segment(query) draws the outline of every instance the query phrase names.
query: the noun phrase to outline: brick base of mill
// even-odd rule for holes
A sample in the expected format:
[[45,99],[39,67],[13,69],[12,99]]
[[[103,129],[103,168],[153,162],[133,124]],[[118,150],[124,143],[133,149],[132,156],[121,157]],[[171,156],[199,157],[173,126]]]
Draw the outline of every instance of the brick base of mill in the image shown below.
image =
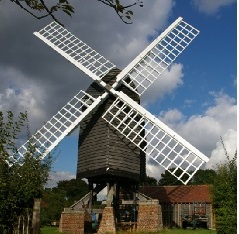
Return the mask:
[[[138,216],[137,223],[133,230],[136,232],[156,232],[162,228],[162,216],[161,207],[156,199],[151,202],[139,202],[138,209]],[[70,210],[62,212],[59,229],[60,232],[66,232],[72,234],[82,234],[86,232],[91,229],[91,218],[90,214],[83,211]],[[113,207],[105,207],[102,214],[102,218],[100,222],[99,228],[97,233],[112,233],[112,234],[116,233],[116,225],[114,212]]]
[[137,232],[156,232],[161,229],[162,229],[163,225],[162,220],[162,215],[161,206],[159,205],[157,199],[156,201],[154,200],[155,201],[151,204],[148,202],[142,202],[139,204],[138,213],[137,228]]
[[66,232],[72,234],[84,234],[85,231],[90,227],[91,223],[91,215],[83,211],[63,211],[61,215],[60,223],[59,227],[59,231],[62,232]]

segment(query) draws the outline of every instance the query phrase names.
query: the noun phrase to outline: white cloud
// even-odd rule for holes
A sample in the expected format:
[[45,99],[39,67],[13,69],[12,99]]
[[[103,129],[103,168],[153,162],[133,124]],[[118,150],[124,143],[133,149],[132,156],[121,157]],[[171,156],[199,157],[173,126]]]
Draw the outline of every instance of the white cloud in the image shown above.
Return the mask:
[[207,14],[213,14],[218,12],[221,7],[228,6],[236,2],[236,0],[195,0],[193,1],[196,7],[198,7],[199,11],[200,11]]
[[[224,144],[228,154],[231,159],[234,155],[237,148],[237,107],[235,99],[222,92],[216,93],[211,91],[211,94],[214,100],[214,104],[208,107],[206,111],[200,115],[194,115],[187,119],[179,109],[173,109],[161,112],[159,116],[160,120],[166,124],[187,140],[210,158],[209,162],[207,163],[206,168],[214,168],[218,164],[224,161],[226,158],[222,143],[220,138],[222,138]],[[158,164],[153,163],[151,159],[147,158],[147,174],[160,180],[161,174],[165,171]]]
[[194,115],[187,119],[180,111],[176,109],[172,110],[165,111],[160,113],[160,119],[169,126],[182,136],[206,155],[211,158],[208,164],[208,168],[220,162],[220,160],[225,159],[225,155],[222,149],[220,138],[221,136],[230,155],[234,155],[236,149],[237,135],[236,136],[237,128],[237,107],[235,99],[222,92],[216,93],[212,91],[212,95],[214,99],[214,104],[208,107],[206,111],[200,115]]
[[[218,166],[217,165],[222,163],[227,160],[226,158],[225,150],[226,150],[226,152],[229,157],[229,159],[232,159],[234,157],[237,147],[237,131],[236,131],[233,129],[228,129],[225,133],[225,134],[221,136],[222,140],[222,142],[220,139],[216,144],[216,148],[214,149],[213,150],[211,154],[210,161],[206,164],[206,168],[214,169]],[[223,145],[224,143],[225,149],[224,151],[224,149]]]
[[165,169],[164,171],[164,168],[154,163],[152,163],[151,158],[150,160],[147,156],[146,161],[146,170],[147,176],[153,177],[157,179],[158,181],[161,177],[161,174],[164,173]]
[[192,104],[196,103],[196,100],[194,99],[186,99],[184,102],[184,107],[191,107],[192,105]]
[[45,103],[45,95],[42,90],[38,88],[38,84],[36,82],[30,81],[29,77],[24,76],[20,71],[13,68],[0,68],[0,73],[3,80],[7,80],[9,82],[4,82],[0,90],[0,111],[6,111],[10,110],[15,112],[16,114],[27,111],[30,117],[30,128],[31,126],[34,132],[38,126],[39,128],[39,123],[42,123],[42,119],[46,119],[46,114],[43,107]]
[[184,116],[178,109],[175,108],[167,111],[163,111],[159,114],[162,116],[163,116],[163,121],[170,125],[170,126],[174,126],[178,123],[182,122],[185,117]]
[[71,172],[63,171],[58,171],[54,172],[51,172],[50,175],[49,179],[45,187],[49,188],[54,187],[56,187],[58,182],[64,180],[70,180],[76,178],[75,174],[69,173]]
[[107,187],[104,188],[104,189],[97,194],[97,200],[100,201],[108,199],[107,198]]
[[[76,14],[73,16],[81,19],[74,21],[78,23],[71,23],[66,27],[78,35],[84,41],[114,63],[120,68],[124,67],[148,45],[149,38],[155,36],[163,29],[167,26],[168,22],[174,3],[172,0],[166,0],[156,1],[151,0],[150,2],[145,2],[143,8],[135,6],[133,9],[134,13],[133,20],[133,24],[127,25],[122,22],[115,13],[114,10],[100,3],[92,1],[85,2],[83,6],[79,1],[74,3],[75,7],[79,10],[79,15]],[[86,24],[87,26],[87,30],[85,30]]]
[[183,65],[181,64],[173,63],[169,68],[164,71],[160,77],[156,80],[155,81],[142,96],[142,106],[146,106],[150,103],[152,103],[159,99],[163,98],[166,94],[169,94],[179,86],[183,84],[183,80],[182,79],[184,75],[183,72]]
[[[126,34],[123,34],[124,36],[121,41],[117,41],[115,46],[117,46],[121,52],[119,57],[124,61],[127,57],[132,59],[148,45],[148,37],[157,35],[159,30],[161,30],[165,27],[168,22],[168,18],[172,9],[173,5],[173,1],[168,1],[162,0],[164,1],[153,1],[149,4],[145,4],[144,9],[137,9],[141,11],[136,14],[134,20],[133,18],[134,23],[129,29],[128,27]],[[145,12],[151,12],[142,15],[142,10]],[[128,45],[125,47],[124,45]]]

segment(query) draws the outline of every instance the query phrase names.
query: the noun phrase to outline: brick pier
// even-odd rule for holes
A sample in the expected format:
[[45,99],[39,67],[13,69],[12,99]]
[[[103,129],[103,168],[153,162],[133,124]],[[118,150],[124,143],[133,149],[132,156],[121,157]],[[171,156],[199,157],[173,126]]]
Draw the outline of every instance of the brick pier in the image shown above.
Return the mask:
[[156,232],[161,229],[162,229],[162,216],[161,207],[159,204],[158,200],[151,200],[153,201],[141,202],[139,204],[138,213],[137,228],[137,232]]
[[116,233],[116,229],[114,213],[113,207],[105,207],[102,214],[102,217],[99,228],[97,233]]
[[59,230],[61,232],[65,232],[73,234],[84,234],[85,231],[88,225],[91,224],[91,219],[90,214],[87,213],[83,211],[74,211],[70,210],[72,211],[64,211],[62,212],[60,221]]

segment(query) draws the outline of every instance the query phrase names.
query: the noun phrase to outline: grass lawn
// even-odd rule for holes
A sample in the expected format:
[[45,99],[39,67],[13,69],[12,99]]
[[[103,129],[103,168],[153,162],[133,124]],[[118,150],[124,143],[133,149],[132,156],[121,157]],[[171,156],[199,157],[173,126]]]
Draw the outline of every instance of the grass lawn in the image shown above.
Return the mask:
[[193,229],[165,229],[167,230],[163,230],[157,233],[164,234],[216,234],[216,231],[215,230],[201,229],[191,230]]
[[59,233],[63,234],[57,230],[59,229],[55,227],[45,226],[46,227],[42,227],[40,233],[41,234],[61,234]]
[[[158,234],[216,234],[216,231],[212,230],[200,229],[193,230],[187,229],[188,230],[180,229],[165,229],[163,230],[158,232]],[[60,234],[60,232],[58,232],[58,228],[54,227],[45,227],[41,228],[41,234]],[[147,233],[143,233],[141,234],[145,234]],[[120,233],[122,233],[121,231]]]

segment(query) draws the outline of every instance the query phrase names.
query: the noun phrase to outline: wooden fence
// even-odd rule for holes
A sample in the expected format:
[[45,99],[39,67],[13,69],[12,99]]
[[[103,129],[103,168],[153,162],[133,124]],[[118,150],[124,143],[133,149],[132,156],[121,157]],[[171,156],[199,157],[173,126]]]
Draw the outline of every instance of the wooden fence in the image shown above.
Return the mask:
[[12,226],[12,228],[6,225],[1,225],[0,223],[0,233],[3,234],[28,234],[32,233],[31,228],[32,230],[32,208],[26,208],[24,209],[23,209],[20,215],[16,217],[15,222]]
[[8,227],[0,224],[0,234],[39,234],[40,226],[40,205],[41,199],[34,199],[34,207],[32,208],[28,208],[22,209],[20,214],[16,217],[14,224],[13,224],[11,229]]

